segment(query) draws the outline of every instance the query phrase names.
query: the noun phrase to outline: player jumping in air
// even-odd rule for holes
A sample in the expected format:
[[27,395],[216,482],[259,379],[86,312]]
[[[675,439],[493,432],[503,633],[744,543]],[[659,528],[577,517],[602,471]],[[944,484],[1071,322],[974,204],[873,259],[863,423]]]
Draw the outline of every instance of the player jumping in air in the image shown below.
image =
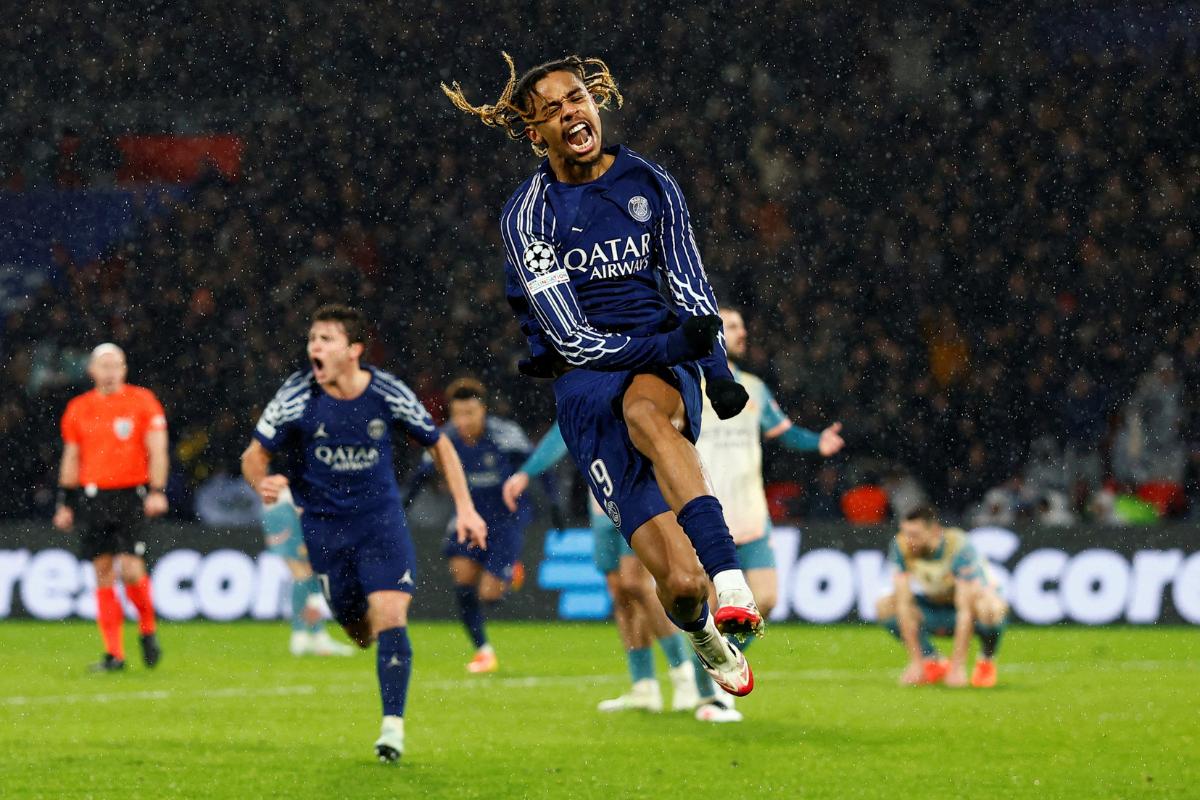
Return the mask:
[[[453,382],[446,392],[451,422],[443,430],[457,451],[462,462],[473,502],[488,526],[487,549],[457,541],[453,519],[443,551],[448,559],[461,618],[475,649],[474,658],[466,665],[470,673],[494,673],[499,667],[498,659],[485,630],[485,609],[489,612],[501,602],[513,582],[515,569],[520,559],[525,529],[531,519],[531,508],[527,502],[507,509],[501,494],[503,483],[528,455],[532,447],[525,433],[515,422],[487,413],[486,388],[478,380],[463,378]],[[432,462],[426,459],[408,483],[408,500],[413,497],[432,469]]]
[[[943,682],[948,686],[961,687],[967,684],[965,664],[972,634],[978,635],[982,646],[970,680],[972,686],[983,688],[995,686],[997,675],[994,657],[1006,623],[1007,605],[1000,596],[996,580],[962,529],[941,527],[934,509],[924,505],[907,513],[889,549],[889,559],[896,569],[893,593],[878,601],[877,616],[885,628],[900,640],[911,657],[900,681],[909,685]],[[940,658],[930,639],[932,635],[953,636],[953,652],[948,662]]]
[[[753,675],[742,653],[721,634],[747,635],[761,631],[762,619],[738,563],[736,548],[693,444],[701,429],[701,372],[707,379],[707,394],[722,419],[740,413],[748,397],[728,369],[715,298],[706,278],[681,189],[666,170],[622,146],[603,148],[600,108],[622,99],[604,62],[572,56],[543,64],[518,77],[507,53],[510,78],[496,105],[472,106],[458,85],[441,87],[456,106],[518,139],[527,138],[536,152],[548,156],[507,202],[500,217],[505,248],[507,293],[533,355],[520,366],[529,376],[553,378],[561,433],[576,464],[587,477],[592,493],[655,579],[659,599],[678,626],[684,630],[715,681],[737,696],[753,689]],[[715,587],[719,608],[710,617],[706,573]]]
[[[361,365],[366,324],[359,311],[336,305],[318,309],[309,330],[307,352],[312,368],[290,376],[265,408],[242,460],[242,474],[268,506],[288,487],[304,511],[300,520],[309,557],[334,615],[353,641],[365,649],[377,640],[377,672],[383,707],[381,734],[375,745],[376,756],[386,762],[399,760],[404,748],[404,716],[412,658],[406,617],[417,582],[414,546],[402,511],[400,492],[392,467],[393,429],[400,429],[425,447],[445,479],[457,509],[456,538],[484,547],[487,527],[474,508],[458,456],[449,440],[439,432],[426,409],[403,382],[384,371]],[[291,457],[290,476],[270,472],[272,456],[282,450]]]

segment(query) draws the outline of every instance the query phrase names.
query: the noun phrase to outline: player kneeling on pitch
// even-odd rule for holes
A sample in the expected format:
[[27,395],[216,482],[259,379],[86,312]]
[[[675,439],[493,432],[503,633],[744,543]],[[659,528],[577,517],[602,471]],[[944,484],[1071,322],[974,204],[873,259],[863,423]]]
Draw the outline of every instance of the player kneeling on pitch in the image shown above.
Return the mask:
[[[462,466],[453,445],[437,429],[426,408],[401,380],[382,370],[360,365],[367,325],[360,311],[332,304],[316,311],[308,335],[309,369],[292,374],[264,410],[242,459],[242,474],[269,507],[288,487],[304,512],[299,518],[307,553],[334,616],[355,643],[365,649],[377,642],[377,673],[383,708],[381,732],[374,749],[381,762],[398,761],[404,749],[404,718],[413,655],[407,630],[407,612],[417,585],[415,549],[405,519],[393,466],[394,439],[402,432],[424,446],[444,478],[456,505],[458,541],[486,545],[486,526],[471,500]],[[273,456],[288,455],[289,475],[269,471]]]
[[[967,684],[965,664],[972,635],[979,635],[981,647],[970,682],[972,686],[984,688],[995,686],[997,675],[994,659],[1009,609],[999,593],[996,580],[962,529],[942,527],[933,508],[923,505],[907,513],[889,549],[889,559],[895,567],[894,593],[881,599],[876,610],[882,625],[903,643],[911,659],[900,680],[907,685],[941,683],[958,688]],[[949,662],[939,656],[930,636],[954,636],[953,649]]]

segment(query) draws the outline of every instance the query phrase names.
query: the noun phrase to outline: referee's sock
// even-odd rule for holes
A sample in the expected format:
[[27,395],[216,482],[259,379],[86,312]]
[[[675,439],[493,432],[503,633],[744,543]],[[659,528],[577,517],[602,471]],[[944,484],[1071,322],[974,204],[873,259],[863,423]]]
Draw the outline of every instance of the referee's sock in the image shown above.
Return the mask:
[[96,588],[97,612],[97,622],[102,638],[106,652],[119,660],[124,660],[124,652],[122,634],[123,612],[113,586]]
[[156,627],[156,619],[151,594],[151,584],[148,575],[143,575],[140,580],[135,583],[125,585],[125,595],[135,607],[138,613],[140,634],[144,636],[155,633]]

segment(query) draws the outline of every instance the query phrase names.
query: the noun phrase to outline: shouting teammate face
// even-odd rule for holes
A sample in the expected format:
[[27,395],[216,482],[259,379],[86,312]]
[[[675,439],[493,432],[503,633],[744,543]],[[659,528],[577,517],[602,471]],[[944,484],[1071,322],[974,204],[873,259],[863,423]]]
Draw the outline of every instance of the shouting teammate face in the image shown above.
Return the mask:
[[352,374],[358,370],[363,348],[361,343],[350,344],[344,327],[340,322],[318,321],[312,324],[308,339],[307,352],[315,378],[319,384],[327,385],[336,383],[341,376]]
[[747,348],[747,332],[741,313],[731,309],[720,309],[720,315],[722,320],[727,353],[732,358],[743,358]]
[[579,78],[571,72],[560,71],[549,73],[534,85],[533,110],[537,121],[527,128],[528,137],[536,144],[546,144],[552,162],[558,161],[569,168],[585,167],[597,163],[602,157],[601,142],[602,134],[599,112],[594,99]]

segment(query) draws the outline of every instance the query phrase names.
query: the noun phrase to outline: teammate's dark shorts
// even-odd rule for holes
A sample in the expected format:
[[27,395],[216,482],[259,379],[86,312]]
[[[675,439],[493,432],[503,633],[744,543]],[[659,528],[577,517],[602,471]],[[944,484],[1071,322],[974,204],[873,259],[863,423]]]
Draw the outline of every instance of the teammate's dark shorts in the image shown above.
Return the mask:
[[463,557],[479,563],[489,573],[506,582],[510,582],[513,576],[514,566],[520,559],[523,542],[523,530],[520,525],[512,523],[498,523],[488,520],[487,549],[481,549],[473,545],[458,542],[456,528],[451,527],[443,547],[443,553],[446,558]]
[[145,491],[142,486],[123,489],[97,490],[93,496],[86,491],[80,492],[76,512],[76,518],[81,528],[80,557],[89,561],[101,555],[128,554],[143,556],[146,550],[143,502]]
[[355,623],[364,617],[368,608],[367,596],[374,591],[394,590],[414,593],[417,579],[415,550],[402,509],[397,503],[376,511],[358,515],[331,517],[306,513],[300,516],[310,563],[320,582],[335,619],[344,626]]
[[687,423],[682,434],[694,443],[699,436],[702,407],[699,367],[693,362],[669,368],[610,372],[575,369],[565,373],[554,381],[560,429],[569,452],[588,482],[594,497],[628,542],[635,531],[653,517],[669,510],[655,479],[650,461],[633,446],[625,421],[620,415],[621,399],[635,376],[644,373],[657,375],[677,389],[684,402]]

